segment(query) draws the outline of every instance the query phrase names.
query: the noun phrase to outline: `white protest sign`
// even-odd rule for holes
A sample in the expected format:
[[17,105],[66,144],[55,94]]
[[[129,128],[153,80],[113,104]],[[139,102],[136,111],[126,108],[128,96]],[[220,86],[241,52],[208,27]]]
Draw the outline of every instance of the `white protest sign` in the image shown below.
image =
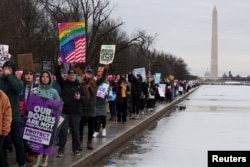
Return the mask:
[[133,70],[133,74],[136,76],[137,75],[141,75],[142,76],[142,80],[145,81],[146,76],[146,72],[145,68],[137,68]]
[[109,86],[110,85],[106,83],[102,83],[98,88],[96,96],[101,98],[105,98],[106,95],[108,91]]
[[155,73],[154,77],[155,83],[155,84],[159,84],[161,79],[161,73]]
[[115,49],[116,45],[102,45],[101,48],[100,55],[100,59],[99,63],[102,64],[108,64],[112,63],[115,55]]
[[158,90],[160,97],[165,97],[166,88],[166,84],[159,84]]
[[8,54],[9,46],[8,45],[0,44],[0,67],[2,67],[6,60],[6,55]]

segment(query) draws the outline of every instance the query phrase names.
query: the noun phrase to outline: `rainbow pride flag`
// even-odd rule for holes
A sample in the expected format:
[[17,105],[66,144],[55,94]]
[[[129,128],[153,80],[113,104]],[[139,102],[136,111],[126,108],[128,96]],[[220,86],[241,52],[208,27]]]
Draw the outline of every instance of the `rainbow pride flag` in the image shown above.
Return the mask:
[[63,63],[81,63],[85,62],[86,58],[86,38],[85,23],[83,22],[69,22],[65,23],[58,23],[59,41],[60,56],[61,58]]

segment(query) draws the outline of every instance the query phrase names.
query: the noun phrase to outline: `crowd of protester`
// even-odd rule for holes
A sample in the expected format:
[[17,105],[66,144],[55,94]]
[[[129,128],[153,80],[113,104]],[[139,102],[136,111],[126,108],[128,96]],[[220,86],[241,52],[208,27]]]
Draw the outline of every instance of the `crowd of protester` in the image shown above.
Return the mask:
[[[75,69],[69,69],[66,77],[61,71],[62,62],[59,58],[56,74],[52,75],[49,71],[43,71],[39,73],[34,73],[33,69],[24,69],[21,76],[16,76],[17,64],[11,60],[6,61],[0,69],[0,94],[1,98],[0,103],[0,118],[3,117],[0,121],[0,153],[0,163],[1,167],[8,167],[8,162],[7,151],[16,151],[16,161],[19,167],[25,167],[27,162],[32,162],[32,167],[44,167],[48,166],[48,155],[44,155],[30,150],[22,136],[21,127],[23,123],[26,110],[26,105],[29,100],[30,95],[35,95],[50,99],[61,101],[63,106],[62,110],[62,114],[65,118],[61,127],[56,131],[55,140],[58,145],[57,153],[57,157],[63,157],[69,131],[72,138],[72,151],[75,156],[79,156],[85,145],[89,149],[95,149],[91,140],[100,136],[105,137],[108,133],[106,130],[106,121],[112,121],[119,124],[126,124],[127,120],[139,119],[146,112],[153,112],[156,104],[166,102],[168,103],[175,99],[178,95],[182,95],[189,91],[192,86],[186,81],[179,81],[169,78],[161,79],[160,83],[155,83],[154,77],[150,75],[143,79],[142,75],[130,72],[126,75],[116,75],[108,74],[109,65],[105,65],[103,70],[95,73],[93,69],[89,68],[83,71],[83,75],[79,75]],[[105,83],[109,85],[104,98],[96,96],[98,88]],[[159,92],[159,84],[165,84],[164,95]],[[87,140],[85,144],[83,138],[84,127],[87,127]],[[11,148],[13,144],[15,149]]]

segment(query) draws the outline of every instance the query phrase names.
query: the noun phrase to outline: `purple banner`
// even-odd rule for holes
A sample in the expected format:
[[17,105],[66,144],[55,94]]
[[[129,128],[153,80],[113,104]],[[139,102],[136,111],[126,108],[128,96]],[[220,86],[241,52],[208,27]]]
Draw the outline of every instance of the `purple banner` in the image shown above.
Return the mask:
[[28,147],[34,152],[42,154],[50,155],[52,152],[54,139],[56,134],[57,127],[61,113],[62,109],[62,105],[60,101],[56,100],[49,99],[34,95],[30,95],[27,105],[23,129],[23,139],[25,140],[26,146],[27,147]]

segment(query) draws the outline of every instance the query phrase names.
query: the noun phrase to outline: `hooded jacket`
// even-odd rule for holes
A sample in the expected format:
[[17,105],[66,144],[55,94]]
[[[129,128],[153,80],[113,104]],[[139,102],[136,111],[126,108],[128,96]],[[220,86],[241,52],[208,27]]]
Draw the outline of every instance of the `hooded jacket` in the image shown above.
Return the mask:
[[8,98],[5,93],[1,90],[0,91],[0,100],[1,98],[0,103],[0,135],[1,137],[4,133],[5,135],[8,134],[10,132],[10,128],[12,119],[12,115],[11,106]]
[[[49,99],[60,100],[60,97],[57,91],[57,90],[52,87],[53,82],[51,74],[49,71],[42,71],[40,76],[39,78],[39,82],[38,87],[33,88],[32,90],[32,94],[35,94],[41,97],[47,98]],[[50,79],[49,84],[43,84],[41,80],[43,73],[47,73],[48,74]]]

